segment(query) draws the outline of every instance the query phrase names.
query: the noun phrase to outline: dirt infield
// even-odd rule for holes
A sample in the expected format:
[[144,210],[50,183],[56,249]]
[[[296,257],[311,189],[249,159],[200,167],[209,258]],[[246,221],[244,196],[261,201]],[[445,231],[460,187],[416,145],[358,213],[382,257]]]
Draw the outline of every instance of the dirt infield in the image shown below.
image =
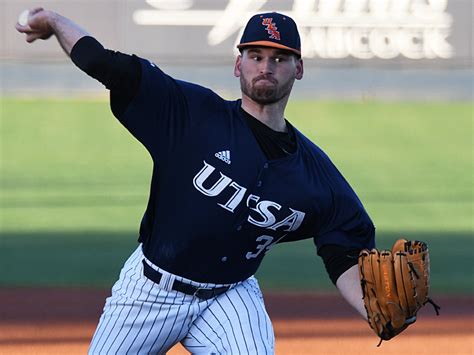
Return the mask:
[[[378,340],[368,327],[340,297],[331,295],[303,293],[279,294],[266,293],[265,299],[269,313],[274,323],[276,338],[276,354],[473,354],[474,335],[473,330],[473,298],[465,296],[435,297],[442,308],[440,317],[436,317],[430,306],[426,307],[420,312],[418,321],[400,336],[388,342],[384,342],[380,348],[376,347]],[[108,291],[81,289],[26,289],[0,289],[0,354],[85,354]],[[180,346],[176,346],[169,354],[189,354]]]

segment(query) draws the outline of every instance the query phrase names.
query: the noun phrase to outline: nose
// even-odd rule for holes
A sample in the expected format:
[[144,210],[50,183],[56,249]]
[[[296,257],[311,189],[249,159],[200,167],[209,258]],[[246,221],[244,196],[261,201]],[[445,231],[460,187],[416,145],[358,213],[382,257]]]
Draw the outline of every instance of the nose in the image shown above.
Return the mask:
[[261,60],[260,65],[260,73],[263,74],[273,74],[274,70],[273,63],[269,58],[265,58]]

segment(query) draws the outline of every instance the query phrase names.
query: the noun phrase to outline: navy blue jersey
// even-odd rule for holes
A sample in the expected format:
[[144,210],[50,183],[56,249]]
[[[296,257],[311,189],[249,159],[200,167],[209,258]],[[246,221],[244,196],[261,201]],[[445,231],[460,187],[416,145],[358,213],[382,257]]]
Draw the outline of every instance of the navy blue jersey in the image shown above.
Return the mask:
[[355,193],[324,152],[293,127],[297,146],[296,152],[281,159],[267,160],[241,112],[241,101],[226,101],[207,88],[171,78],[147,60],[140,59],[142,74],[138,93],[118,119],[148,150],[154,162],[149,202],[141,224],[139,241],[143,243],[144,254],[153,263],[170,272],[199,282],[232,283],[245,279],[255,273],[266,252],[276,243],[312,238],[318,248],[331,244],[360,249],[374,247],[374,226]]

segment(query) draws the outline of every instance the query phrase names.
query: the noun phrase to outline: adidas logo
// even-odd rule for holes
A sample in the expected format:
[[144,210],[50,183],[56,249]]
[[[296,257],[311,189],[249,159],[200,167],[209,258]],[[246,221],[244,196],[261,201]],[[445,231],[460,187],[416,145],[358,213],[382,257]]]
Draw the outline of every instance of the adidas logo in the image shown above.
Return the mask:
[[230,151],[228,150],[224,151],[223,151],[215,153],[215,157],[216,157],[221,160],[230,165],[231,164],[230,155]]

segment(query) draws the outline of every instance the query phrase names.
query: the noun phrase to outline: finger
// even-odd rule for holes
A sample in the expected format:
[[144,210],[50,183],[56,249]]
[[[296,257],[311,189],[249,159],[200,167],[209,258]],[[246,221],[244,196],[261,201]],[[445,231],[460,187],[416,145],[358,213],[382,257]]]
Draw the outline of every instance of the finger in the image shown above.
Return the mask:
[[45,10],[41,7],[36,7],[38,8],[32,8],[34,9],[30,10],[30,16],[32,16],[37,13]]
[[38,33],[28,33],[26,37],[26,41],[29,43],[31,43],[40,38],[44,34]]
[[31,27],[28,25],[23,26],[18,23],[16,23],[15,26],[15,28],[18,32],[23,33],[31,33],[32,31]]

